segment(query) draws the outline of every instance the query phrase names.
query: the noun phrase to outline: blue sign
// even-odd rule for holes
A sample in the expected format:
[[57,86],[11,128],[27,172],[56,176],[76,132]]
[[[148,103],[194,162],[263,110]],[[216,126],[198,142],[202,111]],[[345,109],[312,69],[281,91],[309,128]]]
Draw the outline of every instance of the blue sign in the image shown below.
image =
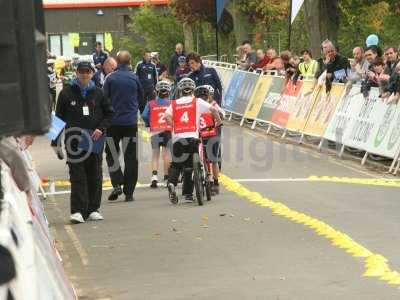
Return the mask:
[[235,103],[237,99],[237,95],[241,87],[246,74],[247,73],[243,72],[235,70],[225,95],[223,103],[223,108],[225,108],[230,111],[234,112],[235,104]]
[[106,139],[106,136],[104,135],[97,140],[95,141],[90,137],[93,133],[93,131],[87,130],[88,131],[83,131],[81,135],[81,140],[79,144],[79,149],[83,150],[87,152],[98,154],[102,152],[103,150]]
[[55,115],[53,112],[51,115],[51,127],[48,133],[45,134],[45,136],[51,140],[55,140],[59,135],[65,127],[66,123]]
[[217,20],[217,22],[218,24],[222,16],[225,6],[228,4],[229,0],[216,0]]

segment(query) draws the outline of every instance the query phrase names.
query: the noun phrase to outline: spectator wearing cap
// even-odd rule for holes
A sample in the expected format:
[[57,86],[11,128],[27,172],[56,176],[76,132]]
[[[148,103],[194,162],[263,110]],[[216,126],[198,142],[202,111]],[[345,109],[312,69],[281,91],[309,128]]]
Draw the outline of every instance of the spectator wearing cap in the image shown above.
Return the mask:
[[178,62],[179,66],[175,72],[174,77],[177,83],[183,78],[187,76],[190,72],[190,70],[186,62],[186,58],[185,56],[181,56],[178,58]]
[[181,43],[177,43],[175,47],[175,51],[174,53],[171,57],[168,70],[170,75],[173,76],[179,66],[179,62],[178,61],[179,57],[184,56],[186,56],[186,54],[184,50],[184,45]]
[[[102,138],[110,124],[114,113],[109,98],[104,95],[102,90],[96,87],[91,79],[94,73],[94,66],[88,62],[80,62],[77,67],[76,78],[66,85],[59,95],[56,110],[56,116],[66,123],[65,132],[65,146],[71,186],[71,212],[70,221],[73,223],[83,223],[87,220],[97,221],[104,219],[99,212],[101,203],[102,191],[102,155],[103,149]],[[59,159],[63,159],[64,155],[61,145],[61,133],[51,144]],[[87,149],[81,145],[81,139],[86,140]],[[94,152],[89,149],[97,148]]]
[[222,95],[222,85],[219,77],[215,69],[210,67],[205,67],[202,62],[201,58],[199,54],[194,52],[187,55],[186,61],[189,66],[192,72],[188,74],[188,77],[192,79],[196,84],[196,86],[209,85],[214,88],[214,99],[221,107]]
[[144,92],[144,96],[146,103],[149,101],[154,99],[155,95],[155,87],[158,81],[158,77],[156,65],[151,61],[151,53],[149,50],[145,50],[142,61],[138,62],[135,70],[136,74],[139,79]]
[[111,73],[117,68],[117,64],[116,60],[112,57],[108,57],[110,58],[107,58],[103,65],[103,68],[97,71],[94,75],[92,79],[96,86],[102,88],[104,84],[106,76]]
[[108,57],[108,53],[107,53],[104,51],[103,50],[102,43],[98,41],[97,41],[95,45],[95,52],[92,54],[93,62],[94,63],[97,70],[101,69],[104,63]]
[[[118,65],[117,69],[106,78],[103,89],[106,96],[110,98],[115,112],[112,124],[107,133],[108,142],[106,148],[106,156],[111,182],[114,188],[108,199],[115,202],[123,192],[125,195],[125,201],[133,201],[138,175],[137,138],[138,127],[137,124],[138,111],[143,112],[146,103],[144,99],[144,94],[142,85],[137,75],[132,72],[131,67],[131,54],[127,51],[120,51],[117,56],[117,61]],[[120,165],[119,158],[121,153],[120,142],[122,143],[122,147],[125,167],[123,171]],[[153,66],[155,73],[155,66]]]

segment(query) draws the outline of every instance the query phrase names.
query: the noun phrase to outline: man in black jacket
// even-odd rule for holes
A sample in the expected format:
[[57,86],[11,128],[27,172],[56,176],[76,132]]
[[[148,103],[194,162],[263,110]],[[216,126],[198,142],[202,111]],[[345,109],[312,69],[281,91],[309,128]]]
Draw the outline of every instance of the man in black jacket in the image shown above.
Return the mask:
[[176,45],[174,54],[171,57],[169,67],[169,74],[172,76],[174,76],[179,66],[179,60],[178,62],[179,57],[184,56],[186,56],[186,54],[184,50],[184,47],[182,43],[181,43],[176,44]]
[[[101,202],[102,190],[102,156],[104,145],[104,135],[111,122],[114,112],[109,99],[105,97],[102,90],[96,87],[91,79],[94,72],[94,67],[88,62],[80,62],[77,67],[77,78],[62,90],[59,96],[56,109],[56,116],[61,119],[66,123],[65,132],[65,145],[71,185],[71,212],[70,221],[75,224],[80,223],[84,223],[85,219],[97,221],[103,219],[99,212]],[[63,159],[64,155],[61,147],[60,134],[58,138],[52,142],[52,146],[56,153],[59,159]]]
[[151,51],[146,50],[143,57],[143,60],[137,64],[136,69],[136,74],[138,77],[143,88],[145,101],[147,102],[155,98],[155,87],[157,83],[158,79],[157,69],[155,64],[151,60]]
[[201,59],[200,55],[196,53],[189,53],[186,59],[191,71],[188,75],[189,79],[190,78],[195,82],[196,86],[209,85],[213,87],[214,91],[214,99],[220,106],[222,99],[222,85],[219,76],[214,68],[204,66]]

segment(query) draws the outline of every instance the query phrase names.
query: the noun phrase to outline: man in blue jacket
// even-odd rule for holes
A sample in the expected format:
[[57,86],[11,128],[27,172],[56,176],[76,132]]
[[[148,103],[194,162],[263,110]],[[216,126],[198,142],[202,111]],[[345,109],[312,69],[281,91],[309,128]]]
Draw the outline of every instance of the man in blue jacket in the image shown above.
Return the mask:
[[154,99],[155,95],[155,87],[157,83],[158,79],[157,69],[155,64],[151,60],[151,51],[146,50],[143,57],[143,60],[137,64],[136,69],[136,73],[143,87],[144,92],[144,96],[146,103],[149,101]]
[[196,53],[189,53],[186,59],[187,63],[191,69],[191,73],[188,74],[189,79],[190,78],[195,82],[197,86],[209,85],[213,87],[214,91],[214,99],[221,107],[222,93],[222,85],[219,76],[214,68],[206,67],[202,64],[202,61],[200,55]]
[[[137,121],[138,111],[143,112],[145,105],[143,94],[143,88],[138,78],[133,72],[131,68],[131,54],[127,51],[120,51],[117,56],[117,61],[118,65],[117,69],[106,78],[103,89],[105,94],[110,98],[115,114],[107,134],[106,157],[112,184],[114,188],[108,199],[111,201],[117,200],[119,196],[123,193],[125,194],[125,201],[134,201],[133,195],[136,185],[138,177],[137,136]],[[119,163],[120,145],[121,140],[124,153],[125,170],[123,172]]]

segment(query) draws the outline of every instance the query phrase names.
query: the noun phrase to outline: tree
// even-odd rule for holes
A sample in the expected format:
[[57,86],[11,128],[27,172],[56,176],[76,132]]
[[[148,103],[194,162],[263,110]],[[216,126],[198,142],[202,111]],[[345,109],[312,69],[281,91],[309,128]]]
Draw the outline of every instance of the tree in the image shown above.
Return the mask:
[[172,52],[175,48],[175,44],[183,40],[183,33],[182,26],[177,21],[169,7],[165,9],[159,10],[155,7],[150,5],[143,5],[137,13],[130,16],[131,22],[128,26],[130,35],[123,38],[121,46],[131,51],[133,57],[137,60],[141,59],[144,49],[146,48],[152,51],[159,52],[162,61],[168,61]]
[[307,22],[307,26],[310,36],[310,41],[311,49],[314,54],[320,53],[320,46],[322,41],[329,38],[332,42],[336,43],[338,39],[339,17],[338,0],[305,0],[304,2],[305,14]]

